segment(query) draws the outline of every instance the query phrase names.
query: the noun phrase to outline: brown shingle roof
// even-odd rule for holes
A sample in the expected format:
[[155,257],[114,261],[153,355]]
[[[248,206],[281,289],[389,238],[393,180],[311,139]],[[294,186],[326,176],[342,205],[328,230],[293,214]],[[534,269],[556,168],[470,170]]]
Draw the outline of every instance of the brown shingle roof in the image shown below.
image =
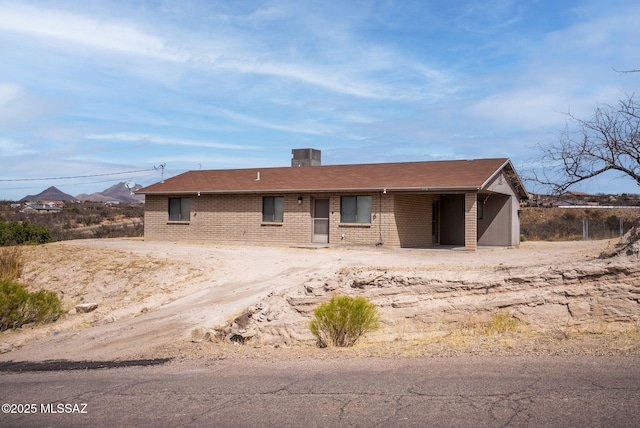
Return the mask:
[[141,189],[136,192],[142,194],[175,194],[200,192],[205,193],[228,193],[330,191],[359,190],[473,190],[480,189],[506,165],[512,170],[511,164],[507,158],[488,159],[414,162],[293,167],[261,168],[218,170],[196,170],[187,172]]

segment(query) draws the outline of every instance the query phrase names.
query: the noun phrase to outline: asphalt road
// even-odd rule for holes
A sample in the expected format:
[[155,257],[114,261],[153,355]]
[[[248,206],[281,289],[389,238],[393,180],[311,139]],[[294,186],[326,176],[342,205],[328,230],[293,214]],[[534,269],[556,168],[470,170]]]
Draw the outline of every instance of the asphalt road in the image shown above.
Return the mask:
[[[384,427],[484,427],[635,427],[640,426],[640,358],[636,357],[478,357],[399,359],[371,359],[268,361],[243,359],[187,361],[140,367],[110,368],[69,366],[75,370],[11,372],[20,366],[0,366],[0,401],[3,405],[0,421],[2,427],[66,427],[83,426],[174,427],[187,426],[228,427],[337,427],[341,426]],[[23,370],[35,370],[38,366],[23,366]]]

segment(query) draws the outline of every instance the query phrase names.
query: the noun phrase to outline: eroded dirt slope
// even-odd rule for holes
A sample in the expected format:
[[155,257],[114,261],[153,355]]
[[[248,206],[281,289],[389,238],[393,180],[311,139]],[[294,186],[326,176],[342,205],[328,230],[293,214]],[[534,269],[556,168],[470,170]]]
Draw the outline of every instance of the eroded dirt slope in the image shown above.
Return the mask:
[[[253,350],[276,346],[290,346],[301,341],[309,345],[311,338],[305,328],[313,304],[328,298],[335,292],[364,293],[381,305],[384,317],[379,339],[409,337],[406,333],[420,333],[428,324],[446,326],[453,318],[478,308],[482,312],[501,306],[499,293],[491,297],[492,290],[500,288],[519,303],[522,315],[530,308],[543,307],[555,296],[558,307],[544,316],[553,317],[559,307],[568,314],[589,311],[596,306],[595,300],[589,300],[589,310],[585,305],[572,307],[560,298],[583,281],[582,271],[591,272],[613,262],[593,260],[603,251],[613,252],[615,241],[542,243],[526,242],[518,248],[481,249],[473,253],[450,248],[419,250],[391,250],[380,248],[300,248],[209,245],[148,242],[138,239],[68,241],[25,249],[25,268],[21,280],[33,289],[45,288],[60,292],[67,310],[79,303],[97,302],[98,309],[90,313],[65,315],[55,323],[0,334],[0,360],[91,359],[126,359],[164,355],[189,356],[191,352],[208,354],[216,344],[193,344],[190,335],[194,328],[224,326],[240,315],[252,310]],[[637,296],[639,284],[633,262],[621,261],[626,267],[617,270],[620,281],[609,281],[608,288],[624,282],[626,293]],[[592,288],[592,297],[607,290]],[[491,288],[478,284],[494,281]]]

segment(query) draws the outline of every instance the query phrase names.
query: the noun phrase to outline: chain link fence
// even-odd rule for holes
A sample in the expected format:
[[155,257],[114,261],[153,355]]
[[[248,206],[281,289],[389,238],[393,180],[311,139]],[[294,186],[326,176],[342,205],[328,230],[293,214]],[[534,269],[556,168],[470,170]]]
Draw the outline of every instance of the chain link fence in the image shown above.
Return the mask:
[[521,214],[521,237],[523,241],[530,240],[560,241],[565,240],[590,240],[609,239],[621,237],[640,219],[640,209],[572,208],[524,208]]

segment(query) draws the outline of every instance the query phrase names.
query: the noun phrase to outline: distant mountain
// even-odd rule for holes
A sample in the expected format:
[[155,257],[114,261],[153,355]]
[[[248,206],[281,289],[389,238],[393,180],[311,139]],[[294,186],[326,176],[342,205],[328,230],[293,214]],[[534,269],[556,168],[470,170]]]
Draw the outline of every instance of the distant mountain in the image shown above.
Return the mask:
[[90,194],[81,194],[77,196],[77,199],[81,201],[108,202],[114,201],[126,203],[140,203],[144,202],[144,195],[133,195],[130,193],[143,187],[137,183],[129,189],[127,187],[125,182],[121,182],[103,191]]
[[40,201],[77,201],[77,199],[70,195],[63,192],[56,188],[53,186],[36,195],[28,195],[20,200],[27,201],[31,201],[35,202]]

